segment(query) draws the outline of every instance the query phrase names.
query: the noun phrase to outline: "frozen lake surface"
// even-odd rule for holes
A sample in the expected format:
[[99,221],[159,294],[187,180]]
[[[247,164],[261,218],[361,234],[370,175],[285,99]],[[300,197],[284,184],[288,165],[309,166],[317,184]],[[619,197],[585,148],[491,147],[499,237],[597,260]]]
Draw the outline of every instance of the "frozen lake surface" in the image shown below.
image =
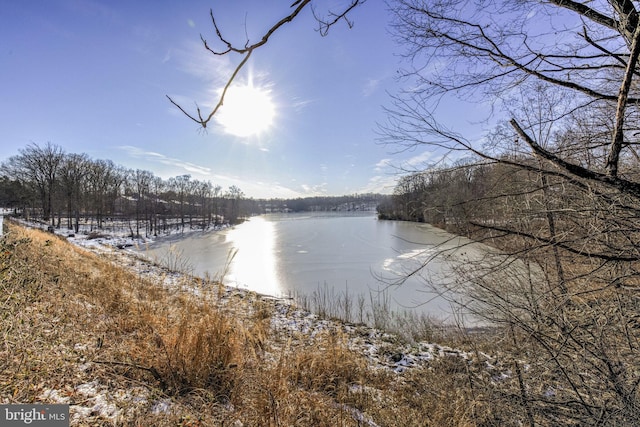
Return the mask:
[[[220,231],[188,234],[184,236],[159,239],[141,250],[151,257],[171,262],[185,264],[198,276],[223,277],[226,284],[274,296],[311,295],[315,292],[328,292],[338,296],[347,292],[355,300],[358,295],[364,295],[367,303],[379,297],[382,290],[392,309],[413,309],[446,320],[451,320],[452,307],[447,301],[427,289],[425,280],[448,280],[451,274],[444,259],[439,253],[456,254],[455,247],[470,243],[467,239],[452,235],[430,225],[407,222],[377,220],[373,212],[361,213],[323,213],[271,214],[254,217],[240,225]],[[431,259],[426,269],[397,287],[388,285],[422,263],[427,259]],[[469,251],[471,247],[467,246],[457,251]]]

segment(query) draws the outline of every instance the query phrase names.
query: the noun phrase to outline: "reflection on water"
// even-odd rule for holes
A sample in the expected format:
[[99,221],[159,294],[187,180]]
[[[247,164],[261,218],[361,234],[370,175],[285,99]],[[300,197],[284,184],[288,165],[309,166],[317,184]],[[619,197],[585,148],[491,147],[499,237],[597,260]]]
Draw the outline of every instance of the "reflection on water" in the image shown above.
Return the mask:
[[230,267],[230,271],[226,278],[228,283],[240,287],[246,287],[251,286],[251,290],[268,295],[280,295],[282,291],[277,270],[275,223],[267,221],[262,217],[255,217],[250,221],[227,232],[226,239],[236,251]]
[[[223,279],[227,284],[274,296],[299,295],[311,295],[321,288],[328,288],[337,295],[348,293],[352,297],[361,295],[368,301],[379,297],[381,289],[393,310],[409,308],[451,321],[452,308],[449,302],[427,288],[424,283],[430,280],[437,282],[451,278],[451,271],[447,269],[442,253],[453,253],[462,239],[425,224],[390,221],[378,221],[373,214],[307,214],[277,214],[255,217],[231,229],[216,232],[198,233],[175,240],[161,240],[149,246],[148,255],[161,259],[169,246],[175,247],[182,252],[192,266],[195,274],[221,278],[226,269],[229,254],[236,253]],[[430,260],[428,268],[402,282],[400,286],[388,285],[422,265],[426,260]]]

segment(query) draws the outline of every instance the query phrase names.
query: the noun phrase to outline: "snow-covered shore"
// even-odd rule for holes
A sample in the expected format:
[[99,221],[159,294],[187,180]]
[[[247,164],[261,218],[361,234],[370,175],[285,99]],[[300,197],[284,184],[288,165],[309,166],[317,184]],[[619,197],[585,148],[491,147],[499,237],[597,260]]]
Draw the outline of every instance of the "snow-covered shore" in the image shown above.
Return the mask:
[[[340,334],[349,348],[365,357],[370,368],[387,370],[394,375],[402,376],[408,370],[428,368],[430,362],[438,358],[449,357],[458,357],[468,362],[472,360],[486,364],[487,368],[498,378],[502,375],[509,375],[508,371],[500,369],[495,359],[483,353],[462,351],[454,348],[427,342],[406,343],[389,333],[363,325],[350,324],[336,320],[323,319],[314,314],[295,306],[291,300],[275,298],[232,287],[224,287],[218,298],[218,303],[232,305],[236,301],[241,300],[250,304],[238,304],[232,308],[238,311],[239,316],[249,316],[257,303],[269,305],[271,316],[269,322],[273,336],[284,337],[286,342],[312,342],[317,337],[331,333]],[[169,270],[156,263],[141,257],[139,253],[129,248],[149,242],[145,239],[133,239],[122,233],[75,233],[71,230],[61,228],[52,230],[58,235],[75,245],[97,254],[118,266],[133,272],[139,276],[148,278],[159,285],[177,292],[185,292],[199,298],[204,291],[202,280],[195,280],[186,274]],[[108,420],[114,420],[119,417],[119,408],[135,402],[153,406],[153,411],[159,413],[171,411],[172,403],[170,399],[157,399],[150,397],[143,387],[124,390],[112,390],[105,384],[93,381],[75,387],[74,393],[84,396],[83,404],[73,404],[72,413],[76,422],[83,423],[90,417],[98,417]],[[64,390],[44,390],[40,397],[43,401],[69,403]],[[84,361],[77,369],[86,370],[92,362]],[[22,223],[27,226],[47,229],[47,225]],[[377,425],[367,420],[366,425]]]

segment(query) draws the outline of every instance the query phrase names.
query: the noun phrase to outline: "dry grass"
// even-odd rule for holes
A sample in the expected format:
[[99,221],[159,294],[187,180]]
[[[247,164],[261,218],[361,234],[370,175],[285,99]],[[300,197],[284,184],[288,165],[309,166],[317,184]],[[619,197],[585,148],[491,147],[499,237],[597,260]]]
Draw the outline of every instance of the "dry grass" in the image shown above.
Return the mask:
[[[168,289],[161,285],[161,276],[151,281],[49,234],[8,224],[8,233],[0,241],[1,331],[0,356],[0,402],[5,403],[64,401],[72,405],[73,425],[211,425],[274,426],[499,425],[498,413],[469,387],[470,370],[482,370],[459,358],[446,358],[425,369],[417,368],[403,376],[378,368],[372,368],[363,356],[347,349],[347,337],[335,329],[302,340],[294,335],[284,340],[271,334],[271,303],[256,297],[227,297],[223,304],[221,287],[213,283],[200,283],[201,294],[197,297],[187,292]],[[106,413],[98,408],[99,396],[114,410]],[[87,383],[100,392],[87,393]]]

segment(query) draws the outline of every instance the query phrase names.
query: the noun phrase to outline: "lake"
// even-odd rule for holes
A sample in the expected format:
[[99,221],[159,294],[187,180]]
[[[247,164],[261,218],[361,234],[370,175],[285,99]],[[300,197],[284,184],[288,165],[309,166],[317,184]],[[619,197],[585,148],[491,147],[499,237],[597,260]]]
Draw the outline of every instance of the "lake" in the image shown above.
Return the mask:
[[[373,212],[353,213],[317,213],[271,214],[254,217],[244,223],[225,230],[186,234],[181,237],[171,237],[158,239],[143,250],[148,256],[167,263],[180,264],[197,275],[223,279],[226,284],[274,296],[311,295],[316,291],[339,295],[347,293],[353,298],[362,294],[368,303],[382,294],[393,310],[404,309],[416,310],[444,320],[451,320],[452,306],[425,286],[425,280],[448,280],[452,276],[442,252],[455,256],[458,245],[470,243],[467,239],[452,235],[430,225],[407,222],[378,220]],[[398,286],[392,285],[400,277],[423,263],[427,259],[431,259],[426,269]]]

